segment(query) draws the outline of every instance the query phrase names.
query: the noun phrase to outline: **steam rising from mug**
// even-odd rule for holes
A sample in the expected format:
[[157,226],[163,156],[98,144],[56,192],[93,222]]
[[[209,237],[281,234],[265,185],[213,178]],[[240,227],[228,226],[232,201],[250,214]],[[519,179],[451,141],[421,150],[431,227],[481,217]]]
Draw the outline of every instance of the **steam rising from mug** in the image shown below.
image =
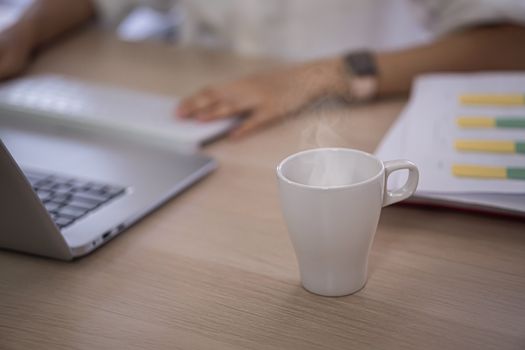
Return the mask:
[[[304,168],[310,172],[307,185],[327,187],[346,185],[355,182],[355,167],[351,166],[352,171],[349,171],[348,164],[344,165],[339,162],[337,157],[329,153],[319,153],[314,155],[311,159],[304,160]],[[327,147],[344,147],[349,144],[341,135],[336,132],[337,125],[340,118],[326,115],[321,111],[317,115],[313,122],[303,130],[301,140],[302,144],[300,148],[305,149]]]

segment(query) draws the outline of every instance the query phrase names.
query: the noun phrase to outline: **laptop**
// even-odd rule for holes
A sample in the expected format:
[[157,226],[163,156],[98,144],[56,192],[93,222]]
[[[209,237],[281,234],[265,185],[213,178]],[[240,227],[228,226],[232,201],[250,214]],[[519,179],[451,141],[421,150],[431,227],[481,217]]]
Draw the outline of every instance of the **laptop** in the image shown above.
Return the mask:
[[[193,152],[180,152],[172,148],[123,136],[126,132],[101,132],[97,129],[68,124],[66,119],[61,124],[56,121],[56,112],[41,103],[38,108],[7,100],[5,91],[12,92],[12,85],[0,89],[0,123],[0,225],[0,248],[64,260],[70,260],[86,255],[104,244],[168,200],[183,191],[215,169],[217,165],[212,158]],[[125,102],[126,108],[141,110],[148,97],[141,99],[134,95],[125,101],[126,91],[118,91],[121,104]],[[80,114],[68,110],[60,112],[62,120],[70,114],[72,120]],[[92,99],[90,103],[100,108],[100,103]],[[29,96],[23,91],[18,90],[19,96]],[[97,86],[89,86],[91,92],[96,90]],[[76,95],[82,95],[82,90],[76,89]]]

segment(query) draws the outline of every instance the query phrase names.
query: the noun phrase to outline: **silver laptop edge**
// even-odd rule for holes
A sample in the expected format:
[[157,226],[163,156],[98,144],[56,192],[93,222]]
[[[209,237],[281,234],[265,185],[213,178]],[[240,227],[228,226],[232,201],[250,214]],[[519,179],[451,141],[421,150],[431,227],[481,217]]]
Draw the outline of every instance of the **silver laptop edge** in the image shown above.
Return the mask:
[[64,238],[61,234],[20,169],[0,139],[0,193],[0,212],[2,217],[0,221],[0,247],[66,260],[72,259],[73,255]]
[[[60,127],[39,125],[32,127],[24,123],[12,122],[0,115],[0,187],[0,247],[65,260],[69,260],[89,253],[106,242],[177,194],[181,192],[215,169],[218,165],[212,158],[196,154],[179,154],[175,152],[142,144],[112,140],[107,137]],[[26,168],[46,171],[60,175],[118,185],[127,188],[124,194],[60,231],[54,223],[40,200],[22,173]]]

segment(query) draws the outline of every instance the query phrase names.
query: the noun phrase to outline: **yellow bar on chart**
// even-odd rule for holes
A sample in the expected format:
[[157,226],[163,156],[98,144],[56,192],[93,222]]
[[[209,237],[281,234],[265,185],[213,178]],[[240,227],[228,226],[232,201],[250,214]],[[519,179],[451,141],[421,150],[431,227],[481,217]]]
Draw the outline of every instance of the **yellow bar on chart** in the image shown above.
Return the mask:
[[460,127],[465,128],[491,128],[496,127],[496,119],[492,117],[458,117],[457,119],[457,123]]
[[459,97],[460,103],[464,105],[493,105],[506,106],[525,105],[525,95],[521,94],[464,94]]
[[512,141],[496,141],[474,140],[456,140],[455,144],[455,148],[460,151],[482,152],[501,153],[516,153],[516,143]]
[[452,166],[452,172],[454,176],[461,177],[486,178],[507,179],[507,169],[503,167],[489,167],[485,166],[465,165],[456,165],[458,164]]

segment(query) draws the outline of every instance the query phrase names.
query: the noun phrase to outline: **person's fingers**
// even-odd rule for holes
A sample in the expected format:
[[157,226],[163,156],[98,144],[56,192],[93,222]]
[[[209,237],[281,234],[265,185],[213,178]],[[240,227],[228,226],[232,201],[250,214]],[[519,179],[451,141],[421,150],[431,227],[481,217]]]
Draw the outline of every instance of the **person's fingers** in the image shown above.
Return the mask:
[[6,77],[10,74],[11,70],[11,65],[10,58],[4,47],[0,44],[0,79]]
[[273,120],[272,113],[270,110],[261,109],[245,119],[245,121],[239,126],[229,133],[230,137],[237,139],[246,135],[252,132]]
[[213,102],[211,98],[205,95],[197,94],[186,99],[182,101],[178,108],[177,113],[180,117],[192,117],[196,115],[199,111],[209,106]]
[[199,121],[209,121],[218,119],[225,118],[240,114],[246,112],[246,109],[241,105],[229,100],[222,100],[206,109],[201,111],[196,117]]
[[214,89],[210,88],[206,88],[189,97],[182,100],[179,105],[177,109],[177,115],[181,117],[192,117],[197,115],[200,111],[204,110],[214,104],[218,101],[219,97],[217,93]]
[[7,75],[8,71],[7,67],[7,63],[5,59],[1,56],[0,57],[0,79]]
[[16,24],[13,26],[8,28],[4,31],[0,30],[0,79],[6,79],[21,73],[25,69],[28,62],[31,46],[30,48],[26,31],[21,27]]
[[0,56],[0,80],[6,79],[11,77],[15,75],[22,70],[22,65],[18,66],[11,61],[9,57],[4,56]]

